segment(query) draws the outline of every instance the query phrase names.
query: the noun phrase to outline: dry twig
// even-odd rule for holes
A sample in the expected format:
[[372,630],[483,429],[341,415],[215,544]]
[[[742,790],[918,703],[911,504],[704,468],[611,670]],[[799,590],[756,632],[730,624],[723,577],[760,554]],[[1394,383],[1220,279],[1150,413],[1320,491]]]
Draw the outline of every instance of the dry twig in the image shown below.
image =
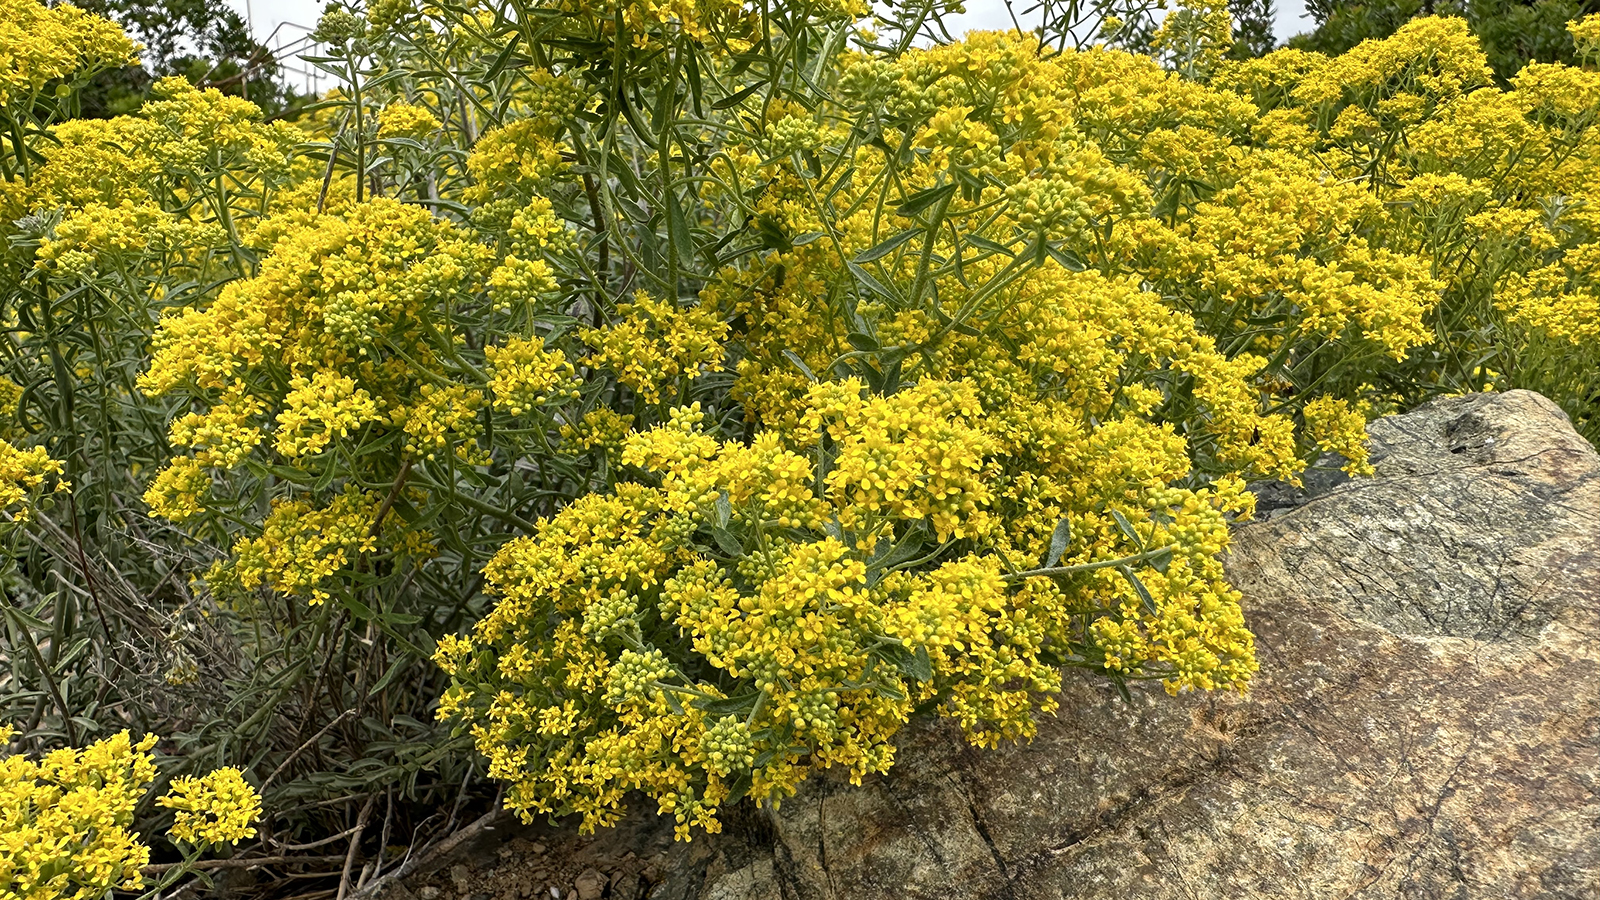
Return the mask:
[[349,848],[345,856],[344,865],[336,900],[344,900],[349,887],[351,870],[358,850],[362,834],[368,822],[376,800],[376,795],[371,795],[363,806],[358,818],[354,831],[350,838]]

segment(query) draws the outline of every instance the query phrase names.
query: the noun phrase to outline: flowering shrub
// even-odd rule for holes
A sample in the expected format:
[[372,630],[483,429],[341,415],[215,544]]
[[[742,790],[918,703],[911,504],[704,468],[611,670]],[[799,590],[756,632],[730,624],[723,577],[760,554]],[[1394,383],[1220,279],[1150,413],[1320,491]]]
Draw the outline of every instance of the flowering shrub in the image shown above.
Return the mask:
[[[700,409],[676,408],[667,423],[627,438],[621,460],[659,476],[660,488],[631,483],[578,501],[499,551],[486,572],[502,600],[470,638],[442,640],[436,658],[456,679],[439,712],[467,721],[493,775],[514,783],[506,802],[515,808],[582,812],[587,827],[613,820],[625,791],[642,787],[681,823],[716,830],[716,809],[733,794],[785,795],[812,766],[846,765],[856,780],[893,763],[893,733],[919,707],[954,717],[979,746],[1033,734],[1035,709],[1053,710],[1063,663],[1089,664],[1116,673],[1163,672],[1170,688],[1242,687],[1255,667],[1250,638],[1215,556],[1227,539],[1222,511],[1249,507],[1235,480],[1216,492],[1167,489],[1159,472],[1124,480],[1141,461],[1115,447],[1085,448],[1084,476],[1104,466],[1121,470],[1128,513],[1151,526],[1121,533],[1118,510],[1080,507],[1061,522],[1083,534],[1084,546],[1048,568],[1063,581],[1032,580],[1004,568],[1007,550],[1034,560],[1036,509],[1029,499],[992,490],[987,483],[1012,484],[1001,458],[1007,422],[989,422],[970,382],[925,381],[888,397],[868,397],[860,380],[814,386],[806,398],[803,427],[822,436],[803,454],[787,448],[777,432],[764,432],[749,445],[708,435]],[[1165,466],[1183,469],[1182,445],[1145,434],[1166,447]],[[1155,567],[1140,579],[1129,567]],[[1124,576],[1143,594],[1129,596]]]
[[[248,840],[261,806],[236,763],[267,767],[291,833],[342,835],[386,861],[347,799],[389,797],[385,829],[473,783],[473,748],[523,815],[578,813],[585,829],[615,821],[628,791],[643,790],[687,837],[743,797],[780,801],[812,771],[839,765],[858,780],[893,766],[896,732],[915,714],[948,717],[979,747],[1028,737],[1055,706],[1066,668],[1181,690],[1246,690],[1257,665],[1241,599],[1220,566],[1231,523],[1251,515],[1250,480],[1296,478],[1329,451],[1352,476],[1367,472],[1367,417],[1440,394],[1512,386],[1548,391],[1590,436],[1600,435],[1594,188],[1600,73],[1535,63],[1499,87],[1460,20],[1426,17],[1336,58],[1290,50],[1234,61],[1222,5],[1190,3],[1164,20],[1145,55],[1117,45],[1138,29],[1107,19],[1102,42],[1073,49],[1014,32],[912,46],[939,4],[911,4],[876,18],[854,4],[375,3],[330,11],[317,30],[340,86],[298,123],[266,122],[251,104],[168,79],[138,116],[56,123],[29,105],[33,130],[3,186],[6,444],[0,444],[0,502],[36,512],[12,534],[10,578],[32,613],[8,612],[15,658],[44,686],[3,702],[70,745],[86,720],[55,681],[90,675],[44,659],[58,629],[104,653],[102,682],[139,721],[176,721],[188,768],[162,802],[182,848]],[[1599,19],[1572,27],[1591,60]],[[84,70],[117,46],[85,38]],[[53,483],[65,502],[29,503]]]
[[[1254,87],[1281,59],[1298,83],[1271,82],[1285,96],[1322,104],[1329,141],[1343,140],[1363,102],[1431,111],[1424,124],[1484,103],[1482,62],[1461,25],[1426,19],[1386,42],[1325,63],[1288,53],[1237,65],[1187,44],[1183,79],[1146,59],[1101,49],[1043,57],[1027,39],[990,34],[897,57],[846,56],[836,101],[743,120],[751,143],[709,166],[717,197],[755,196],[745,209],[765,239],[755,256],[708,272],[691,315],[706,323],[683,335],[620,305],[621,324],[595,332],[591,361],[652,406],[706,398],[622,439],[620,459],[639,479],[575,503],[498,552],[486,573],[501,602],[469,638],[444,640],[435,658],[455,677],[440,712],[467,725],[514,808],[583,815],[586,827],[614,820],[626,791],[641,788],[688,829],[717,829],[716,810],[733,797],[784,797],[810,768],[845,765],[856,779],[892,764],[894,731],[916,710],[954,717],[977,745],[1031,734],[1035,712],[1051,709],[1063,664],[1165,681],[1169,690],[1245,687],[1256,663],[1238,603],[1215,558],[1226,546],[1226,516],[1249,514],[1244,478],[1296,477],[1307,442],[1342,454],[1350,472],[1368,471],[1357,402],[1374,403],[1383,392],[1347,383],[1356,378],[1484,379],[1420,359],[1442,310],[1464,304],[1462,281],[1446,282],[1427,203],[1439,176],[1385,165],[1386,184],[1354,177],[1367,158],[1281,141],[1292,120]],[[722,367],[735,371],[724,402],[703,385]],[[1404,92],[1375,77],[1412,66],[1420,73]],[[689,221],[716,222],[705,197],[687,196]],[[1555,300],[1558,316],[1588,322],[1581,304]],[[1226,36],[1209,12],[1190,25]],[[1420,127],[1411,146],[1443,147]],[[1511,325],[1534,320],[1500,301]]]

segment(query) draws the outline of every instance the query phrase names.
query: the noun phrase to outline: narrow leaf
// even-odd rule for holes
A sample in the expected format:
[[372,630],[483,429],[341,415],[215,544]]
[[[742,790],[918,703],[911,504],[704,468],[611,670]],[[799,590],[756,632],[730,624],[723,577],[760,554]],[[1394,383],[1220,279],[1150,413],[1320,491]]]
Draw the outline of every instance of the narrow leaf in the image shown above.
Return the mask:
[[884,257],[913,238],[923,233],[923,229],[907,229],[892,237],[857,255],[854,260],[859,263],[870,262]]
[[736,106],[765,86],[765,82],[759,82],[712,104],[713,109],[720,110]]
[[[514,32],[505,47],[497,57],[484,76],[484,81],[491,81],[500,75],[508,65],[521,38],[521,34]],[[404,72],[398,70],[387,74],[392,75],[400,75]]]
[[891,301],[898,302],[900,298],[891,290],[882,284],[862,267],[854,262],[847,262],[847,267],[859,282],[873,292]]
[[895,214],[904,217],[911,217],[951,196],[955,192],[957,185],[953,182],[918,192],[909,197],[895,209]]
[[869,335],[861,332],[852,332],[847,335],[847,341],[854,350],[865,352],[870,352],[880,349],[879,342]]
[[676,715],[684,715],[684,709],[680,700],[678,699],[676,691],[668,689],[662,689],[661,694]]
[[1159,611],[1153,597],[1134,571],[1126,564],[1117,567],[1119,571],[1123,574],[1139,597],[1146,612],[1152,616],[1159,616]]
[[1142,551],[1144,547],[1143,542],[1135,528],[1123,514],[1113,508],[1110,513],[1120,531]]
[[719,717],[730,715],[744,716],[750,713],[761,693],[757,691],[737,696],[721,699],[712,700],[708,699],[696,699],[690,703],[710,715]]
[[694,264],[694,245],[684,212],[675,193],[668,190],[665,195],[667,203],[668,224],[680,264],[686,268],[692,268]]
[[707,528],[720,549],[730,557],[743,557],[744,549],[741,543],[733,533],[726,528],[712,525]]
[[814,373],[798,355],[791,350],[786,349],[781,352],[786,358],[802,372],[810,382],[815,383],[819,380]]
[[1070,521],[1064,516],[1053,529],[1048,552],[1044,567],[1049,568],[1056,566],[1061,559],[1070,543],[1072,538]]
[[690,91],[691,100],[696,116],[704,117],[702,106],[702,86],[697,53],[691,48],[684,52],[680,51],[680,58],[684,59],[685,67],[685,75]]
[[1087,267],[1084,261],[1075,252],[1062,248],[1058,248],[1045,244],[1046,249],[1049,256],[1069,271],[1078,272],[1084,271]]
[[965,241],[973,246],[1009,257],[1015,257],[1015,252],[1008,247],[1002,244],[975,234],[965,235]]

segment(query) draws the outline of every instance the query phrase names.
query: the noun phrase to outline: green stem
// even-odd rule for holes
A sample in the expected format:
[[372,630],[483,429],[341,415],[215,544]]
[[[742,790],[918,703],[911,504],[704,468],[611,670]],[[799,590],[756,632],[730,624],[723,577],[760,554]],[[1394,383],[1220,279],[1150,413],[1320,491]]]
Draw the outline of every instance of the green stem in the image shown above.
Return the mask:
[[1002,579],[1009,582],[1019,581],[1031,577],[1060,576],[1147,561],[1161,556],[1170,554],[1176,550],[1176,544],[1146,551],[1135,555],[1068,566],[1051,567],[1029,570],[1003,575]]

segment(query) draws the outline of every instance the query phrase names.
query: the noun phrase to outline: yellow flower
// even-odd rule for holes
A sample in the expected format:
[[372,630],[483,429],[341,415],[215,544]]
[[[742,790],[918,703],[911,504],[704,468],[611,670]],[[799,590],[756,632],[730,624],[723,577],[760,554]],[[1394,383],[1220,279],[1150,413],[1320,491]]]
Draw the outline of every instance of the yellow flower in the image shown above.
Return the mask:
[[1352,475],[1369,475],[1373,472],[1366,440],[1366,417],[1351,408],[1347,401],[1330,397],[1319,397],[1304,406],[1307,436],[1322,447],[1340,454],[1346,458],[1345,471]]
[[284,397],[284,409],[277,417],[276,450],[286,456],[292,457],[320,453],[336,438],[346,438],[363,425],[384,421],[377,404],[364,388],[358,388],[352,378],[319,370],[309,378],[294,376]]
[[562,158],[562,146],[548,135],[549,123],[541,118],[525,118],[516,120],[484,134],[473,147],[465,165],[476,183],[466,196],[474,202],[485,202],[505,190],[536,191],[550,183],[567,168]]
[[0,509],[19,507],[13,514],[19,519],[27,519],[29,512],[26,502],[36,494],[48,478],[60,475],[64,470],[61,462],[50,457],[44,448],[36,447],[25,450],[19,449],[7,441],[0,440]]
[[205,500],[212,483],[212,473],[195,456],[176,457],[160,472],[142,498],[152,513],[175,523],[180,523],[202,512],[205,507]]
[[234,545],[234,560],[227,575],[248,590],[264,585],[279,593],[305,596],[312,605],[324,602],[330,595],[328,588],[333,579],[358,556],[375,548],[374,520],[380,500],[350,487],[322,509],[302,501],[275,501],[262,525],[260,537],[242,539]]
[[176,811],[175,821],[168,834],[175,840],[200,845],[232,844],[257,835],[253,824],[261,815],[260,798],[255,789],[246,782],[237,768],[226,767],[214,770],[200,777],[184,776],[172,780],[168,793],[157,800],[157,804]]
[[383,138],[397,137],[410,138],[423,138],[439,129],[440,123],[431,110],[416,104],[396,100],[385,106],[379,115],[379,126],[378,137]]
[[579,336],[596,351],[592,364],[613,370],[620,382],[636,390],[650,403],[660,403],[666,388],[722,368],[724,352],[720,342],[727,333],[727,326],[712,311],[700,306],[681,308],[670,302],[653,298],[641,292],[632,301],[617,305],[618,321],[607,327],[583,329]]
[[230,469],[237,465],[257,447],[262,439],[262,430],[256,422],[265,409],[259,398],[251,395],[243,382],[235,382],[206,414],[189,413],[174,421],[169,432],[172,444],[200,449],[195,458],[203,465]]
[[558,286],[550,266],[542,259],[525,259],[515,256],[508,256],[490,275],[488,283],[490,295],[498,311],[509,312],[520,307],[536,307],[541,296],[556,293]]
[[476,415],[484,400],[483,393],[463,385],[439,386],[427,383],[418,389],[419,398],[410,405],[396,410],[393,418],[407,436],[408,451],[433,460],[439,451],[455,446],[460,457],[465,460],[476,459],[478,455],[472,445],[481,430]]
[[1600,14],[1590,14],[1578,20],[1568,23],[1568,31],[1572,36],[1580,55],[1592,57],[1600,48]]
[[576,397],[575,382],[576,370],[562,353],[546,350],[541,339],[510,338],[504,347],[485,347],[485,353],[490,369],[489,387],[494,399],[494,407],[515,416],[523,415],[566,393],[567,397]]

